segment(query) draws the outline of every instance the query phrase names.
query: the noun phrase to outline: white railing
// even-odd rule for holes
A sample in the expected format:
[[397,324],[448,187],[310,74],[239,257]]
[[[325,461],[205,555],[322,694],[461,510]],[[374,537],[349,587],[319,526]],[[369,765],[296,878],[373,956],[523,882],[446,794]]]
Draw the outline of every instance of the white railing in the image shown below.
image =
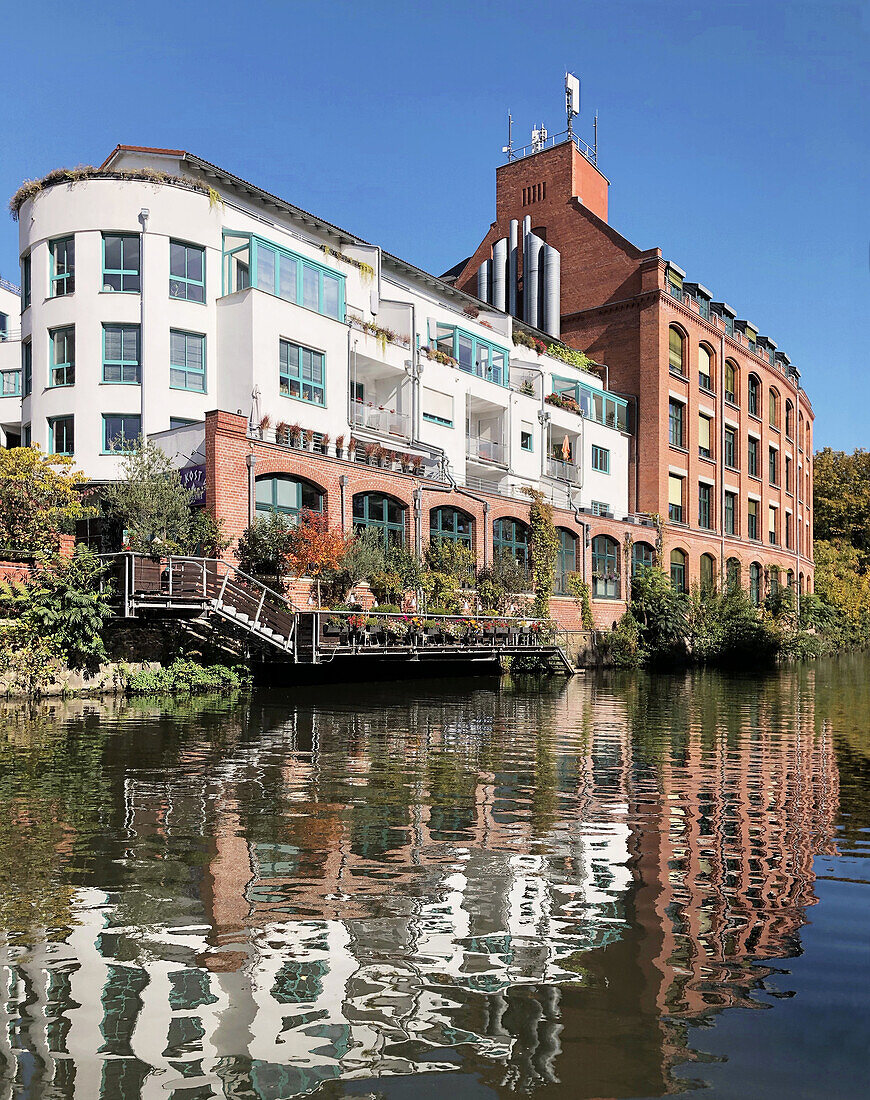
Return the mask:
[[0,342],[17,342],[21,340],[21,328],[14,329],[0,330]]
[[580,468],[574,463],[560,459],[549,457],[547,460],[547,472],[548,476],[576,484],[580,484]]
[[466,456],[482,462],[506,465],[506,449],[503,443],[466,435]]
[[366,429],[380,434],[394,436],[404,439],[410,439],[411,433],[410,415],[383,407],[356,401],[353,404],[352,415],[354,427]]

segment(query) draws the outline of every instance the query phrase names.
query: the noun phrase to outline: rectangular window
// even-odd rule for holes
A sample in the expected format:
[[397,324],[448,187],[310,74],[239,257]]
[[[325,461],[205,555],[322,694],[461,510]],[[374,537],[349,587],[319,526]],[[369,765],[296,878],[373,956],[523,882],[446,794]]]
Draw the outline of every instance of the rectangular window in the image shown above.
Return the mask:
[[181,428],[203,422],[194,419],[177,417],[170,416],[170,430]]
[[787,492],[791,492],[792,487],[791,470],[792,461],[790,456],[786,456],[785,461],[785,488]]
[[31,256],[28,254],[21,258],[21,281],[22,311],[28,308],[31,303]]
[[21,369],[16,369],[0,372],[0,396],[4,397],[13,396],[20,396],[21,390]]
[[736,469],[736,430],[726,427],[724,433],[724,461],[726,466],[732,469]]
[[70,326],[49,331],[50,354],[49,387],[68,386],[73,385],[75,381],[75,326]]
[[73,293],[75,288],[75,250],[73,237],[52,241],[49,246],[50,252],[50,297],[64,296]]
[[610,453],[609,449],[592,444],[592,469],[606,474],[610,474]]
[[279,347],[279,382],[281,394],[320,405],[325,405],[325,356],[321,353],[286,340],[281,340]]
[[758,502],[753,500],[748,501],[747,520],[747,538],[754,540],[758,540]]
[[26,397],[30,395],[32,391],[32,346],[29,340],[22,343],[21,348],[22,378],[23,392],[23,396]]
[[680,477],[673,475],[669,475],[669,519],[674,522],[683,522],[683,482]]
[[700,483],[698,491],[699,493],[699,527],[707,529],[712,528],[712,487],[705,483]]
[[737,534],[736,527],[736,493],[726,491],[724,495],[724,522],[725,534],[733,536]]
[[170,264],[169,297],[200,303],[205,303],[205,255],[203,247],[170,240]]
[[128,449],[137,441],[141,433],[141,420],[139,415],[121,414],[103,414],[103,453],[107,454]]
[[305,257],[285,250],[255,235],[224,233],[224,293],[231,293],[251,285],[261,290],[343,322],[345,318],[345,277]]
[[455,360],[460,369],[503,386],[509,386],[509,373],[507,369],[508,356],[505,349],[479,337],[450,325],[429,322],[429,347],[434,349]]
[[750,437],[748,440],[747,463],[748,474],[758,478],[758,440]]
[[106,383],[138,384],[140,380],[140,331],[138,325],[103,325],[103,361],[102,380]]
[[201,393],[206,393],[206,367],[205,336],[176,330],[170,330],[170,388],[189,390]]
[[778,450],[773,447],[769,447],[769,484],[773,486],[778,485]]
[[711,419],[703,414],[699,414],[698,429],[698,434],[699,454],[701,457],[710,458],[712,453],[711,444]]
[[607,515],[609,512],[609,506],[606,502],[602,502],[593,500],[591,503],[591,510],[593,514],[601,516]]
[[768,510],[769,516],[769,520],[768,524],[769,530],[769,541],[771,545],[776,545],[778,540],[777,537],[777,513],[778,509],[770,505]]
[[140,260],[141,261],[140,235],[103,234],[103,265],[102,290],[107,291],[138,292],[141,288]]
[[672,399],[669,403],[669,441],[671,446],[684,449],[684,432],[683,428],[684,420],[684,405]]
[[529,427],[520,430],[520,446],[522,450],[529,452],[533,452],[533,433],[530,425]]
[[785,515],[785,542],[786,548],[791,549],[792,547],[792,517],[790,513],[786,512]]
[[52,454],[69,455],[74,454],[74,418],[69,416],[48,419],[49,431],[49,449]]
[[30,423],[22,426],[22,445],[25,447],[30,447],[32,443],[32,431]]
[[[422,403],[422,418],[426,421],[440,426],[453,428],[454,422],[454,402],[452,396],[430,388],[421,387]],[[353,394],[354,399],[361,402],[364,398],[361,388],[359,392]]]

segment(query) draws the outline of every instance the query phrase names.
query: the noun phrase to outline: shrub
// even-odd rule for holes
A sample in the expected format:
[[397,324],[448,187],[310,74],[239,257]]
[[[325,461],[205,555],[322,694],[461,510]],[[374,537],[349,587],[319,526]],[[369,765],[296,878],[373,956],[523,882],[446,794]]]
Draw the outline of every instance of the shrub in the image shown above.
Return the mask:
[[236,555],[244,572],[269,579],[279,590],[283,590],[283,578],[289,571],[289,558],[291,542],[291,528],[282,516],[275,514],[267,516],[258,516],[240,537],[236,551]]
[[170,692],[195,694],[206,692],[226,692],[250,687],[251,677],[248,669],[241,665],[227,666],[221,664],[201,665],[189,659],[178,659],[169,665],[152,670],[142,670],[132,675],[127,682],[127,691],[132,694],[144,694]]

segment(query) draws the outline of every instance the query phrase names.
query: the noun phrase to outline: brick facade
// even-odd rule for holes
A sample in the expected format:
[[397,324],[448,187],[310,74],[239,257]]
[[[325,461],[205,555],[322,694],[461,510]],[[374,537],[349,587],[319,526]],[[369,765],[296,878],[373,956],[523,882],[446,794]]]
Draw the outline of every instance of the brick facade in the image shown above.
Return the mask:
[[[225,535],[235,544],[247,526],[253,505],[249,479],[273,473],[291,474],[315,484],[324,494],[324,510],[331,524],[349,534],[353,531],[353,496],[362,492],[384,492],[405,505],[405,531],[409,546],[420,552],[429,538],[429,514],[431,509],[447,505],[461,509],[473,517],[473,544],[479,565],[493,561],[492,527],[495,519],[513,517],[529,523],[529,503],[492,494],[450,489],[448,484],[291,447],[249,438],[247,418],[217,410],[206,415],[206,498],[209,509],[223,522]],[[655,528],[586,515],[580,522],[573,512],[554,508],[556,525],[570,530],[577,539],[577,571],[591,580],[591,540],[599,535],[607,535],[619,544],[621,595],[625,593],[626,537],[655,544]],[[595,624],[609,629],[626,608],[623,599],[593,599],[592,607]],[[554,597],[550,604],[553,617],[568,629],[581,629],[579,608],[571,597]],[[306,603],[311,593],[307,583],[294,585],[291,594],[300,605]]]
[[[563,340],[607,365],[607,388],[635,399],[636,453],[630,488],[630,508],[665,517],[662,560],[666,567],[673,549],[688,553],[689,584],[699,582],[702,553],[713,556],[717,576],[724,576],[725,562],[734,557],[742,564],[744,584],[750,562],[790,574],[803,591],[812,591],[812,405],[789,373],[756,354],[739,331],[728,336],[723,322],[713,314],[706,320],[693,299],[679,301],[668,292],[667,266],[660,249],[640,250],[607,224],[607,181],[570,141],[497,168],[496,220],[456,281],[460,288],[476,294],[478,266],[491,255],[492,243],[508,234],[510,220],[531,216],[533,230],[561,253],[561,311]],[[669,445],[669,403],[672,397],[685,406],[685,437],[681,449]],[[685,524],[668,521],[669,473],[684,478],[683,505]],[[684,376],[671,372],[669,362],[669,328],[676,325],[683,336]],[[734,404],[724,401],[723,366],[729,358],[738,366],[738,390]],[[724,535],[724,489],[737,492],[736,536]],[[737,431],[737,470],[724,466],[723,428],[728,423]],[[709,350],[712,364],[712,392],[700,388],[698,377],[699,347]],[[700,484],[712,484],[711,529],[700,527]],[[750,416],[747,403],[747,379],[753,373],[760,381],[760,416]],[[711,458],[701,457],[698,441],[700,414],[711,419]],[[749,499],[758,497],[758,540],[747,539]],[[758,439],[759,477],[748,474],[747,457],[750,435]],[[779,427],[771,426],[768,415],[768,392],[773,387],[779,395]],[[768,507],[777,507],[777,539],[772,545],[768,535]],[[768,478],[769,448],[778,451],[778,484]],[[785,431],[785,401],[793,404],[791,435]],[[790,458],[791,488],[785,486],[785,456]],[[790,512],[790,537],[786,546],[785,513]]]

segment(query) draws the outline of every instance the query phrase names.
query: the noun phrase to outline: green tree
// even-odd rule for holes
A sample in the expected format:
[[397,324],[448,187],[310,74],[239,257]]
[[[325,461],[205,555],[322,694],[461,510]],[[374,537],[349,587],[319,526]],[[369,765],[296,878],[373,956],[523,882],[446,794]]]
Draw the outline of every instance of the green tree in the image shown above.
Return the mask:
[[192,521],[191,505],[192,493],[183,486],[179,472],[159,446],[152,441],[145,442],[140,438],[134,447],[121,455],[120,480],[107,487],[103,497],[108,516],[124,527],[127,533],[126,543],[134,552],[156,556],[171,553],[188,553],[193,551],[198,533]]
[[815,538],[828,543],[844,539],[863,554],[870,553],[870,452],[860,449],[851,454],[825,448],[815,456],[813,467],[814,487],[813,497]]
[[555,573],[555,565],[560,545],[553,518],[553,509],[539,490],[526,489],[526,493],[533,499],[530,508],[530,550],[531,566],[535,592],[534,613],[538,618],[549,618],[550,606],[550,596],[553,589]]
[[279,591],[283,591],[283,577],[290,572],[291,527],[281,515],[272,514],[267,516],[257,516],[239,539],[236,552],[242,570],[253,575],[267,578]]
[[72,531],[74,522],[95,514],[93,509],[84,505],[82,499],[84,476],[74,468],[73,460],[69,456],[44,455],[36,448],[27,447],[0,451],[0,550],[20,555],[51,555],[58,549],[60,533]]

